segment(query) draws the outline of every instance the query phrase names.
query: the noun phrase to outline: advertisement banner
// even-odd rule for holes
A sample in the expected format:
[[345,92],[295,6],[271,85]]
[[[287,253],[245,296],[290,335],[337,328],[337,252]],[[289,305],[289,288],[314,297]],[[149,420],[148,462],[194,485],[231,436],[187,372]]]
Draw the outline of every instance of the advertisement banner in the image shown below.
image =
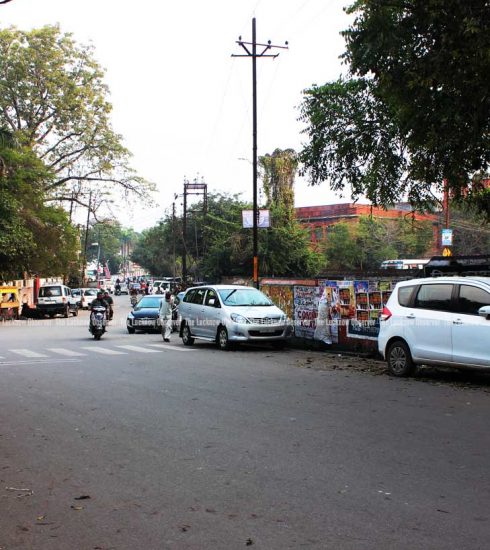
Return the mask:
[[294,324],[295,336],[300,337],[313,339],[315,331],[320,289],[319,287],[303,286],[294,286]]

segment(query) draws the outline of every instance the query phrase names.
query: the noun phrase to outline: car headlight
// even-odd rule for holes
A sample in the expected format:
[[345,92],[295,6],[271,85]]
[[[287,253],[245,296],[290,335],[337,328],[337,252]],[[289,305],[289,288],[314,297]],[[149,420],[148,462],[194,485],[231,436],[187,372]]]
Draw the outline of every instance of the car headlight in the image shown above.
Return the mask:
[[230,316],[233,321],[239,324],[250,324],[250,321],[245,317],[241,315],[236,313],[232,313],[231,316]]

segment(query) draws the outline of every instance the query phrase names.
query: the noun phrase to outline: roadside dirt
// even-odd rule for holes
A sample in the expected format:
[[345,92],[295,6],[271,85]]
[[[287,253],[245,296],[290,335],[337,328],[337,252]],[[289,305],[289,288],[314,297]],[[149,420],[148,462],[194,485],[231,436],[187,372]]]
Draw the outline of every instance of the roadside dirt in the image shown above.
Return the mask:
[[[318,370],[334,370],[356,372],[373,376],[390,376],[384,362],[375,359],[346,354],[331,352],[312,352],[304,352],[304,356],[297,360],[297,367]],[[417,381],[439,385],[449,385],[463,389],[484,391],[490,394],[490,372],[437,368],[424,366],[419,368],[412,379]]]

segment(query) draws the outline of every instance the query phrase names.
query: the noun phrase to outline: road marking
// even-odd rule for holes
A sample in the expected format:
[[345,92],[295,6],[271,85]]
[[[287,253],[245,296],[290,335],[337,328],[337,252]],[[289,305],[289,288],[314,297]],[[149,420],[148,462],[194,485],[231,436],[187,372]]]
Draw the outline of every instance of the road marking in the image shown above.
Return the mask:
[[166,349],[173,351],[179,351],[183,352],[194,351],[199,351],[196,349],[179,347],[170,345],[168,344],[149,344],[150,346],[155,347]]
[[22,365],[27,364],[43,364],[63,363],[71,362],[73,363],[82,361],[79,359],[52,359],[54,358],[46,359],[34,359],[29,360],[4,361],[0,361],[0,366]]
[[47,358],[48,356],[44,354],[42,354],[26,349],[20,349],[16,350],[8,350],[19,355],[30,358]]
[[78,356],[84,356],[87,354],[79,353],[79,352],[68,349],[62,348],[47,348],[48,350],[61,355],[77,357]]
[[95,347],[83,347],[80,349],[84,349],[93,352],[109,355],[117,355],[126,354],[125,352],[113,350],[107,348],[97,347],[93,346]]
[[137,346],[131,345],[119,345],[115,347],[130,350],[128,351],[133,351],[141,353],[159,353],[159,351]]

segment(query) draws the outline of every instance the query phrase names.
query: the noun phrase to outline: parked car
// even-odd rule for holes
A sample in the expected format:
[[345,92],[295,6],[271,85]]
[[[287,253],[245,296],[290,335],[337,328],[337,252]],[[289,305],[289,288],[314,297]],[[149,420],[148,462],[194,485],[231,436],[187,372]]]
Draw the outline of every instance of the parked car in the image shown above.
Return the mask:
[[179,306],[179,312],[181,317],[180,334],[185,345],[192,345],[195,338],[215,342],[221,350],[228,349],[231,344],[245,342],[271,342],[275,347],[282,348],[292,333],[292,326],[285,313],[272,303],[266,295],[253,287],[224,285],[214,285],[193,287],[187,290]]
[[84,309],[88,309],[93,300],[97,297],[97,292],[99,291],[95,288],[84,288],[80,289],[82,294],[81,301],[81,307]]
[[414,372],[416,366],[421,364],[454,367],[490,368],[490,277],[438,277],[404,281],[397,284],[382,312],[378,342],[378,349],[387,362],[389,372],[396,376],[407,376]]
[[126,323],[128,332],[130,334],[134,334],[136,330],[146,331],[155,330],[160,330],[159,313],[160,303],[163,297],[159,296],[150,295],[142,297],[128,314]]
[[77,301],[77,305],[79,309],[82,308],[82,289],[78,288],[76,288],[71,290],[72,294],[76,299]]
[[37,310],[43,315],[49,315],[51,318],[58,314],[68,317],[70,313],[74,316],[78,315],[77,297],[72,295],[72,292],[70,288],[62,284],[57,283],[45,284],[39,288],[37,303]]

